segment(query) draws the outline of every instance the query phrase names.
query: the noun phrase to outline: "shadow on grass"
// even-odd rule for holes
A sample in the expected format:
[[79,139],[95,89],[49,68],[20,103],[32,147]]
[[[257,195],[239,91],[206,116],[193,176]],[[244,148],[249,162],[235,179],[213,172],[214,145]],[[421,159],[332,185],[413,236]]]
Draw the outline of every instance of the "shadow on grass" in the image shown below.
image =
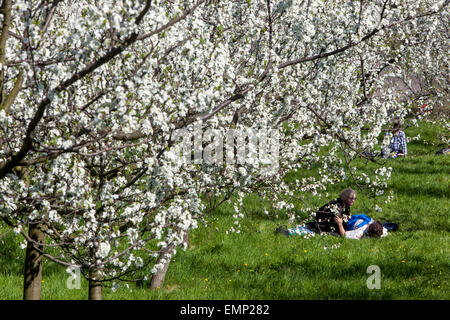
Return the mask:
[[2,250],[0,253],[0,273],[7,275],[23,275],[24,269],[24,257],[23,260],[18,259],[16,256],[11,254],[7,252],[6,253]]
[[418,186],[413,186],[409,184],[400,184],[395,186],[395,192],[401,194],[411,197],[412,196],[426,196],[429,198],[450,198],[450,189],[446,188],[441,185],[428,186],[424,187]]
[[325,261],[318,259],[292,259],[292,257],[268,263],[258,262],[244,266],[238,266],[232,262],[226,261],[210,264],[208,256],[199,257],[195,255],[190,267],[194,273],[200,269],[205,275],[212,274],[226,278],[216,280],[225,282],[227,278],[233,278],[232,284],[235,288],[233,297],[227,297],[227,299],[283,299],[288,300],[307,299],[392,299],[396,295],[389,291],[379,291],[369,290],[366,285],[366,280],[369,276],[366,272],[369,261],[361,261],[348,265],[341,265],[334,263],[322,263]]
[[439,166],[425,165],[418,168],[417,167],[413,168],[405,166],[395,168],[395,172],[398,174],[407,174],[414,175],[418,174],[433,175],[446,175],[450,174],[450,170],[444,166],[443,165]]
[[[25,253],[25,249],[19,249],[19,243],[24,240],[19,236],[19,241],[16,236],[12,231],[0,240],[0,274],[11,275],[22,277],[24,273]],[[43,258],[43,276],[49,276],[58,273],[66,272],[64,267],[45,258]]]
[[23,275],[24,269],[25,250],[19,249],[19,245],[16,236],[12,231],[0,240],[0,273],[7,275]]

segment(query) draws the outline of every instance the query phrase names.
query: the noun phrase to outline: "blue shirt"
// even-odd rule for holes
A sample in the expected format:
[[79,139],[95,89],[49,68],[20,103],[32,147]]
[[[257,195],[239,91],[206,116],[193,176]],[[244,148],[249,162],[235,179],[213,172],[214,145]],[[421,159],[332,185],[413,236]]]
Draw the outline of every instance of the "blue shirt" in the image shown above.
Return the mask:
[[348,221],[346,230],[353,230],[361,227],[365,225],[370,223],[372,220],[371,218],[364,214],[360,214],[358,215],[352,215]]

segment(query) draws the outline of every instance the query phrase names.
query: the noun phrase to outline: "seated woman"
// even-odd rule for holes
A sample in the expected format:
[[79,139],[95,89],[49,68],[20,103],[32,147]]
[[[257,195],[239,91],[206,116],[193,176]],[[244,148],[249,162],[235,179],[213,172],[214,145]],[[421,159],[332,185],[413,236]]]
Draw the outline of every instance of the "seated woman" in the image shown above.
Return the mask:
[[335,221],[335,217],[339,217],[341,220],[345,230],[346,222],[342,220],[348,220],[350,217],[350,208],[354,203],[356,199],[356,193],[352,188],[348,188],[343,190],[340,194],[339,198],[328,203],[319,208],[315,216],[315,221],[307,226],[315,229],[320,232],[338,232],[339,228],[338,224]]

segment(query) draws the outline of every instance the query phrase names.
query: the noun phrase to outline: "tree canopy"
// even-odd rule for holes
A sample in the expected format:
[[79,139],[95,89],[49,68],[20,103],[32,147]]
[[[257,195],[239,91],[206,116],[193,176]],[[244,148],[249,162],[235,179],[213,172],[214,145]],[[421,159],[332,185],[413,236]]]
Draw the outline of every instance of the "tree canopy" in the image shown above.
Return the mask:
[[[242,0],[218,1],[212,0],[32,1],[13,1],[3,0],[0,57],[0,216],[28,239],[23,226],[40,223],[53,245],[60,247],[59,254],[46,257],[65,265],[101,270],[105,279],[116,278],[142,266],[143,260],[135,256],[136,250],[146,250],[153,254],[170,245],[181,245],[186,232],[195,227],[206,211],[200,195],[210,192],[222,202],[255,191],[272,202],[275,209],[284,210],[295,220],[292,201],[323,191],[326,185],[340,180],[350,174],[376,196],[383,193],[390,170],[381,164],[373,181],[351,167],[351,159],[362,156],[374,161],[366,152],[374,150],[384,127],[395,119],[403,120],[413,104],[427,99],[428,104],[443,98],[432,83],[448,83],[448,0],[377,0],[373,1],[311,0]],[[258,140],[256,151],[248,147],[243,154],[246,161],[205,162],[205,155],[227,157],[219,151],[231,131],[248,146],[254,137]],[[398,88],[386,84],[393,79],[403,79],[406,84],[414,77],[431,79],[430,84],[417,94],[401,95]],[[322,176],[291,182],[283,180],[288,172],[306,167],[312,163],[320,163]],[[150,240],[159,242],[157,249],[145,246]],[[243,217],[237,200],[236,219]],[[203,150],[203,157],[194,156]]]

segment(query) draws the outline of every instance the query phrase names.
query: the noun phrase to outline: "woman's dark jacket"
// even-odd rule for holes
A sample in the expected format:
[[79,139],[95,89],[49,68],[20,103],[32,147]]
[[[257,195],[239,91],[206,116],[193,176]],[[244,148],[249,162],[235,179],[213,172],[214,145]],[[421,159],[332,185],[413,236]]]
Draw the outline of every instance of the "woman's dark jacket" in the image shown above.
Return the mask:
[[[322,232],[339,232],[339,228],[335,221],[334,222],[335,215],[332,211],[332,207],[335,206],[337,210],[336,215],[346,220],[350,217],[350,206],[346,204],[339,197],[335,200],[331,201],[319,208],[317,212],[315,217],[316,227]],[[347,223],[343,222],[344,229],[346,229]]]

